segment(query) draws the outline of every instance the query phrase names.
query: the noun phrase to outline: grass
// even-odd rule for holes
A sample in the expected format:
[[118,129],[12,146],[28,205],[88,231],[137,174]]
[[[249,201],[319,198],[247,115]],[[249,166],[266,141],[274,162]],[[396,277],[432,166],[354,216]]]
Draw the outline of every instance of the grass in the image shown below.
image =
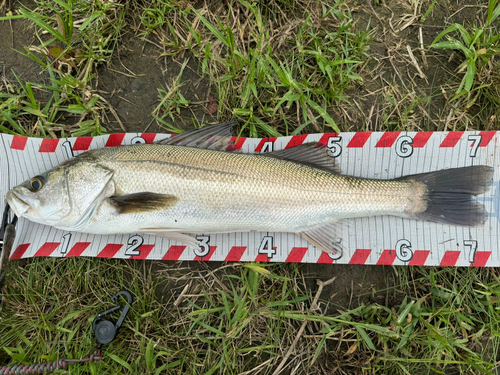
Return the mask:
[[[225,27],[219,15],[209,12],[206,17],[194,9],[181,15],[188,22],[194,17],[201,21],[198,28],[189,27],[184,33],[193,37],[191,50],[201,61],[201,69],[216,85],[219,96],[219,113],[236,118],[249,129],[250,135],[267,134],[274,136],[296,134],[313,124],[316,130],[330,128],[339,133],[338,127],[328,110],[346,99],[345,90],[363,79],[356,73],[358,67],[367,57],[369,36],[367,32],[352,33],[354,24],[348,11],[340,11],[340,2],[332,8],[306,9],[303,14],[304,22],[291,27],[283,19],[266,17],[260,6],[240,0],[228,13],[224,23],[237,25],[233,28]],[[169,47],[175,40],[175,35],[165,34],[164,43]],[[282,37],[287,34],[297,36],[292,42]],[[276,39],[280,41],[274,45],[269,42]]]
[[[44,74],[45,82],[23,80],[21,71],[6,72],[0,85],[0,132],[41,137],[57,137],[104,134],[113,118],[119,123],[127,115],[111,107],[112,94],[98,89],[103,67],[118,56],[120,46],[127,36],[155,46],[155,58],[181,68],[150,89],[159,94],[151,115],[158,129],[181,132],[183,118],[188,114],[191,122],[238,120],[245,135],[269,137],[327,131],[389,130],[393,131],[499,129],[498,15],[500,6],[493,0],[479,9],[483,23],[458,17],[469,8],[460,6],[456,14],[451,14],[436,1],[409,6],[401,2],[401,12],[392,15],[377,1],[370,6],[347,2],[286,0],[217,2],[201,4],[183,1],[151,0],[140,2],[100,1],[36,1],[32,6],[13,9],[1,20],[35,28],[36,42],[17,52]],[[110,297],[123,288],[131,291],[136,299],[116,341],[104,348],[104,361],[71,366],[71,373],[223,374],[475,374],[494,374],[498,363],[500,278],[497,269],[396,267],[390,269],[396,276],[383,287],[369,284],[356,274],[351,279],[353,287],[338,280],[327,282],[340,268],[328,268],[328,276],[311,275],[304,266],[290,265],[165,263],[92,259],[35,259],[11,264],[3,292],[6,296],[0,318],[0,365],[83,357],[95,349],[91,325],[93,316],[111,306]],[[210,84],[207,95],[191,96],[189,90],[193,76]],[[428,42],[411,33],[422,26],[430,35]],[[352,303],[338,297],[349,287]],[[380,272],[359,266],[353,273]],[[215,107],[207,110],[208,96]]]
[[[187,50],[200,60],[202,74],[214,83],[218,95],[219,115],[224,118],[238,119],[251,135],[268,134],[275,136],[301,133],[305,129],[323,130],[325,126],[339,132],[339,128],[331,115],[339,102],[347,102],[345,90],[363,80],[356,72],[368,57],[368,43],[370,39],[368,31],[353,33],[354,23],[348,9],[340,2],[333,7],[303,8],[304,23],[290,26],[283,17],[278,17],[261,5],[242,1],[231,4],[226,14],[208,11],[204,16],[197,10],[182,3],[154,1],[150,5],[139,10],[143,26],[141,35],[157,34],[168,55],[176,55]],[[25,51],[25,56],[40,64],[40,68],[51,70],[56,77],[51,77],[52,87],[42,87],[53,92],[54,99],[47,104],[58,112],[67,111],[70,103],[81,106],[77,114],[87,114],[68,130],[71,135],[81,135],[86,131],[95,135],[102,133],[103,116],[98,113],[104,103],[90,102],[92,109],[84,106],[93,95],[92,85],[97,64],[107,61],[111,55],[119,37],[119,28],[123,24],[127,8],[118,4],[105,6],[98,2],[74,1],[67,3],[61,1],[51,2],[39,0],[35,11],[21,8],[18,15],[4,18],[20,17],[34,22],[40,44]],[[191,105],[178,91],[177,84],[175,89],[160,93],[161,104],[156,111],[156,119],[172,132],[180,131],[170,125],[178,107]],[[56,97],[59,89],[68,94],[66,102],[60,103]],[[9,113],[4,112],[0,118],[0,125],[9,123]],[[50,122],[37,135],[43,136],[54,122]],[[75,82],[65,82],[73,76],[81,86],[76,89]],[[283,38],[285,34],[298,36],[293,41]],[[58,113],[51,117],[59,122],[62,116]],[[13,94],[7,94],[5,101],[13,100]],[[224,26],[223,22],[233,24],[233,28]]]
[[[498,345],[500,317],[496,306],[500,297],[500,280],[496,269],[398,268],[398,283],[388,290],[397,301],[393,306],[371,303],[348,309],[332,305],[322,293],[329,283],[320,282],[315,294],[308,291],[310,283],[304,278],[299,265],[276,265],[238,264],[206,268],[190,269],[190,265],[91,259],[33,259],[22,267],[11,267],[2,314],[0,344],[4,352],[2,360],[20,363],[82,357],[95,350],[91,321],[96,314],[110,307],[110,297],[120,289],[130,290],[136,298],[117,339],[103,350],[106,358],[103,362],[73,365],[72,373],[115,373],[120,372],[155,374],[166,372],[174,374],[249,373],[271,374],[279,368],[286,373],[294,369],[300,373],[320,373],[321,369],[353,371],[411,374],[418,373],[492,373]],[[368,290],[357,297],[364,299]]]
[[[489,0],[486,17],[479,25],[475,22],[467,27],[456,22],[437,35],[430,47],[435,49],[456,50],[464,58],[457,71],[463,76],[450,101],[458,101],[457,106],[468,109],[477,104],[482,110],[486,109],[491,115],[497,117],[500,113],[499,107],[500,103],[499,97],[500,71],[498,67],[500,59],[500,29],[497,25],[500,14],[500,5],[497,0]],[[446,37],[447,41],[441,41]]]
[[[463,77],[455,93],[451,99],[452,101],[466,96],[466,106],[471,107],[477,100],[481,101],[485,99],[491,101],[491,106],[496,107],[500,104],[498,97],[498,85],[500,78],[500,72],[497,67],[500,57],[500,29],[496,26],[496,21],[500,14],[500,5],[497,0],[490,0],[488,4],[487,17],[482,25],[472,24],[469,29],[457,23],[451,25],[437,36],[432,43],[431,48],[455,50],[459,51],[465,58],[458,69],[459,73],[464,72]],[[460,39],[449,35],[460,34]],[[440,41],[445,37],[449,38],[445,41]]]
[[[103,100],[99,95],[92,95],[85,81],[80,81],[69,75],[56,78],[52,68],[49,64],[47,68],[50,75],[51,86],[28,82],[22,83],[16,75],[18,85],[7,85],[6,92],[0,94],[0,119],[1,123],[0,130],[5,133],[37,137],[56,137],[56,134],[64,138],[68,134],[75,136],[90,134],[94,136],[106,133],[106,129],[101,125],[102,121],[100,114],[102,112]],[[36,89],[49,93],[50,97],[47,102],[43,104],[36,98],[34,93]],[[74,124],[62,124],[68,116],[79,116],[78,120],[74,121]]]
[[[39,45],[28,47],[21,54],[39,64],[41,69],[45,69],[49,75],[50,85],[29,82],[23,83],[16,77],[17,84],[7,84],[0,96],[0,131],[23,135],[47,137],[64,137],[68,134],[74,136],[90,134],[94,136],[106,133],[103,123],[103,108],[109,107],[108,103],[92,89],[95,65],[109,60],[113,52],[126,12],[126,6],[110,3],[75,1],[47,1],[41,0],[36,2],[37,7],[34,11],[21,6],[17,15],[2,18],[8,20],[15,18],[27,19],[35,25],[35,30]],[[34,95],[34,89],[45,93],[44,103]],[[21,129],[17,124],[23,124]],[[75,18],[80,14],[80,19]]]

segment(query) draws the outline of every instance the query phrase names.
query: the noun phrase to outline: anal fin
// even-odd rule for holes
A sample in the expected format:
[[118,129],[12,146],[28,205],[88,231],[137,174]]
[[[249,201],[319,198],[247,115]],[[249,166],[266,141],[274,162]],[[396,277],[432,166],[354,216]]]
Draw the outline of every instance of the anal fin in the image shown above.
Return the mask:
[[345,222],[335,222],[329,224],[308,228],[298,233],[300,237],[304,238],[319,249],[337,258],[342,256],[344,249],[343,243],[347,237],[346,225]]

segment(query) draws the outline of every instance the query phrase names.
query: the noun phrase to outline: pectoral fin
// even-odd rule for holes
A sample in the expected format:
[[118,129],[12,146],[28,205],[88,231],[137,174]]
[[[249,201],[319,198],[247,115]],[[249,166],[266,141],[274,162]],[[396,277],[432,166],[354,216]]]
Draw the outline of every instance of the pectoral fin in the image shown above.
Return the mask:
[[114,206],[115,206],[119,214],[145,213],[150,212],[169,209],[173,207],[178,201],[180,199],[172,195],[160,194],[148,192],[137,193],[111,197],[107,200]]
[[305,239],[321,250],[338,258],[343,254],[343,248],[342,241],[344,237],[348,233],[344,230],[346,226],[344,223],[337,222],[317,227],[307,228],[307,229],[298,233],[301,237]]

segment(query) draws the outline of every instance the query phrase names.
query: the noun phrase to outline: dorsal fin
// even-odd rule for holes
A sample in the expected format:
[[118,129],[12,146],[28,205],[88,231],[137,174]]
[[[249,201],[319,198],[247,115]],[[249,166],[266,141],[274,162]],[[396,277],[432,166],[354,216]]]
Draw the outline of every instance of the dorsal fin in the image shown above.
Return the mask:
[[[238,123],[234,122],[227,122],[215,125],[207,126],[199,129],[195,129],[155,143],[163,145],[171,145],[182,146],[221,151],[241,152],[234,147],[231,130]],[[334,160],[328,155],[326,146],[312,141],[293,148],[262,154],[263,156],[278,158],[292,161],[308,165],[334,173],[340,174],[340,171]]]
[[340,174],[341,172],[335,160],[327,154],[327,147],[316,142],[311,142],[309,143],[305,143],[301,145],[287,149],[261,154],[267,156],[291,161],[312,166],[321,169],[325,170],[331,173]]
[[238,123],[234,122],[226,122],[215,125],[206,126],[202,128],[196,129],[156,142],[155,143],[163,145],[171,145],[182,146],[222,151],[234,150],[234,143],[232,140],[232,134],[231,129]]

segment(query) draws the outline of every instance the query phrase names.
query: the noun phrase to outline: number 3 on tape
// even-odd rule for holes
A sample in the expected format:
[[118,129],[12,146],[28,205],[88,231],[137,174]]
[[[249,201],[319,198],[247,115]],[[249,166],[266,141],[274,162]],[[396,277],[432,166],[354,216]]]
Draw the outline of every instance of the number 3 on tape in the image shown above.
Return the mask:
[[194,249],[194,251],[195,255],[201,258],[207,256],[210,252],[210,248],[209,244],[210,240],[210,236],[196,236],[196,239],[201,242],[199,244],[199,249]]

